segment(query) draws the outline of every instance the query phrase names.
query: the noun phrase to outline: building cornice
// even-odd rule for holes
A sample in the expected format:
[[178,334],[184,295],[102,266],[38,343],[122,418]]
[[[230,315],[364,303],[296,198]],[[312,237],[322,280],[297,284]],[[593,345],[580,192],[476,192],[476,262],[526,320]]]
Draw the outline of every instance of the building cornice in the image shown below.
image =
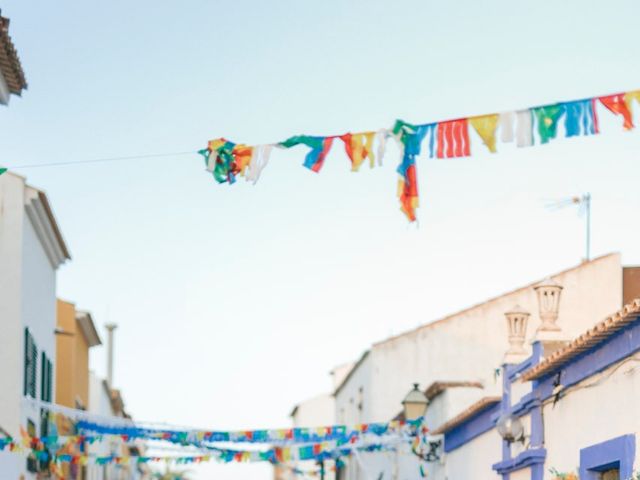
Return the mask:
[[57,268],[66,261],[70,259],[70,255],[60,231],[46,196],[43,192],[32,187],[27,186],[25,192],[25,210],[48,257],[52,266]]

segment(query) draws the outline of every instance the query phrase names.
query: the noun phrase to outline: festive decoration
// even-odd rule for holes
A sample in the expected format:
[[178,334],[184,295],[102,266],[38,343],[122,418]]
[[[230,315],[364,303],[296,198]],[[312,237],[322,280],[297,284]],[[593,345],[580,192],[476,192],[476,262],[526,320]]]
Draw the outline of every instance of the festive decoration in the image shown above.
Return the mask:
[[[398,141],[401,160],[397,170],[400,176],[398,194],[402,210],[410,221],[416,221],[415,211],[418,205],[418,191],[416,157],[420,152],[421,142],[429,135],[429,158],[453,158],[471,156],[470,124],[491,153],[497,152],[497,134],[499,130],[501,142],[509,143],[515,140],[518,147],[528,147],[534,145],[534,130],[538,134],[541,145],[557,137],[558,127],[563,116],[566,137],[599,134],[599,125],[596,107],[597,102],[601,103],[608,111],[623,117],[623,127],[627,130],[633,129],[632,106],[633,101],[640,103],[640,90],[630,92],[547,105],[526,109],[416,125],[398,120],[390,131],[384,130],[350,133],[334,136],[316,136],[298,135],[276,144],[282,148],[291,148],[301,144],[311,148],[305,158],[303,165],[315,172],[320,171],[335,139],[340,139],[343,143],[353,171],[357,171],[367,159],[372,168],[376,162],[381,166],[386,149],[387,138],[391,135]],[[272,145],[253,147],[234,143],[221,138],[210,141],[207,148],[199,152],[204,156],[207,169],[219,183],[234,183],[236,176],[246,174],[247,180],[256,182],[267,163]]]
[[[294,443],[317,443],[331,441],[347,443],[366,435],[379,437],[392,434],[411,434],[421,423],[422,419],[408,421],[394,421],[386,423],[379,423],[361,424],[354,427],[348,427],[343,425],[308,428],[297,428],[241,431],[211,431],[195,430],[187,431],[146,428],[135,426],[110,425],[81,420],[76,424],[76,429],[81,433],[91,432],[101,435],[114,435],[131,439],[138,438],[152,440],[164,440],[185,445],[206,442],[244,443],[289,444]],[[90,437],[89,435],[82,435],[83,439]]]
[[625,94],[620,93],[603,97],[599,97],[600,102],[609,110],[616,115],[621,115],[624,120],[623,126],[625,130],[630,130],[634,127],[630,108],[625,100]]
[[1,168],[0,166],[0,175],[4,174],[8,169],[6,168]]

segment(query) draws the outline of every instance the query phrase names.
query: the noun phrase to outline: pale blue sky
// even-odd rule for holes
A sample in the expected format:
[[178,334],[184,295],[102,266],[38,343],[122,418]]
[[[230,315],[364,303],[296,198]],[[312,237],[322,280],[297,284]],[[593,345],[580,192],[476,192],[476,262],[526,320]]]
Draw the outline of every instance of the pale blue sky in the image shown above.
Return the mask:
[[[640,263],[637,219],[640,193],[637,186],[640,134],[622,132],[619,121],[602,111],[602,136],[563,140],[523,150],[499,144],[499,154],[489,155],[475,136],[469,160],[418,160],[422,204],[418,227],[406,223],[395,198],[397,151],[390,146],[383,168],[352,174],[341,144],[336,144],[320,176],[301,168],[305,148],[275,152],[257,187],[242,181],[232,187],[215,184],[196,155],[69,167],[15,170],[48,193],[74,258],[59,273],[59,295],[93,312],[98,323],[118,322],[115,383],[122,389],[129,409],[137,418],[212,428],[281,427],[295,402],[329,389],[328,372],[334,365],[357,358],[370,343],[580,262],[583,252],[583,222],[572,209],[552,214],[543,208],[544,200],[590,191],[593,195],[593,253],[622,251],[625,263]],[[7,0],[2,5],[29,82],[29,90],[0,111],[1,165],[16,165],[151,153],[196,151],[218,135],[244,143],[275,142],[294,134],[335,134],[390,126],[397,117],[416,123],[493,112],[640,88],[640,64],[637,59],[639,3],[633,0],[590,1],[345,1],[83,1],[31,2]],[[267,469],[242,465],[209,468],[220,479],[268,478]],[[99,372],[104,373],[104,351],[98,348],[91,359]]]

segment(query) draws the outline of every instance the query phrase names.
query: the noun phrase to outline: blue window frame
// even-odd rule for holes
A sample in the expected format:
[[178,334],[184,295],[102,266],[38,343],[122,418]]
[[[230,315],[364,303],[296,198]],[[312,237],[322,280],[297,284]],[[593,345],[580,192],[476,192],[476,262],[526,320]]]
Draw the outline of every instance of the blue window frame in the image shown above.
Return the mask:
[[635,435],[624,435],[580,450],[580,480],[599,480],[601,473],[613,469],[619,469],[621,479],[633,478],[633,468],[635,457],[636,444]]

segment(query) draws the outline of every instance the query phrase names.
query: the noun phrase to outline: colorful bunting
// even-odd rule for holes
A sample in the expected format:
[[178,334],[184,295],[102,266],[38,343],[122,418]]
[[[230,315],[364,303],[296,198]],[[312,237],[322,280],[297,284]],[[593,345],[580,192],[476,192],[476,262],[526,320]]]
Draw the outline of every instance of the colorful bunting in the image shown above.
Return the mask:
[[602,97],[599,97],[600,102],[611,112],[617,115],[621,115],[624,119],[623,128],[626,130],[630,130],[634,128],[631,111],[625,101],[625,94],[621,93]]
[[348,133],[338,137],[345,143],[345,150],[352,164],[352,171],[356,172],[367,158],[369,158],[370,167],[373,168],[375,164],[375,157],[373,150],[374,137],[376,136],[376,132],[365,132],[353,134]]
[[441,159],[444,158],[453,158],[470,156],[470,146],[468,132],[468,119],[458,119],[439,123],[437,127],[437,157]]
[[563,105],[566,114],[565,121],[565,129],[567,137],[582,135],[591,135],[599,133],[598,120],[595,108],[595,101],[592,99],[586,99],[572,102],[568,102]]
[[488,115],[469,118],[469,122],[482,139],[484,144],[486,145],[490,152],[494,153],[497,151],[496,146],[496,132],[499,120],[499,115],[496,114],[492,115]]
[[548,143],[552,139],[556,138],[558,121],[564,113],[564,109],[562,105],[550,105],[548,106],[533,108],[532,111],[537,120],[538,130],[542,144]]
[[0,167],[0,175],[4,174],[4,173],[9,169],[5,168]]
[[303,165],[316,173],[320,171],[323,165],[324,161],[330,150],[334,137],[323,137],[298,135],[300,136],[294,136],[279,144],[280,147],[285,148],[290,148],[299,144],[303,144],[311,148],[311,150],[306,157]]
[[[353,171],[358,171],[363,163],[368,160],[371,167],[382,164],[388,138],[392,136],[397,140],[401,155],[401,162],[397,170],[400,176],[398,192],[402,210],[410,221],[416,221],[415,211],[418,205],[418,194],[416,157],[420,152],[421,141],[430,133],[429,152],[431,158],[453,158],[470,156],[469,123],[491,152],[496,152],[496,136],[499,129],[501,141],[507,143],[515,141],[518,147],[528,147],[534,145],[534,122],[540,143],[544,144],[557,137],[559,120],[565,115],[564,124],[566,137],[599,134],[599,121],[596,109],[596,99],[613,114],[623,116],[625,130],[633,129],[632,104],[634,100],[640,103],[640,89],[630,92],[567,102],[520,110],[431,123],[422,125],[414,125],[398,120],[391,130],[384,129],[333,136],[319,136],[297,135],[277,144],[280,148],[290,148],[303,144],[311,149],[305,157],[304,166],[318,173],[321,169],[336,137],[342,140]],[[198,152],[204,156],[207,169],[219,183],[234,183],[237,175],[245,175],[248,181],[256,182],[267,163],[273,145],[253,146],[238,144],[220,138],[209,142],[207,148]]]

